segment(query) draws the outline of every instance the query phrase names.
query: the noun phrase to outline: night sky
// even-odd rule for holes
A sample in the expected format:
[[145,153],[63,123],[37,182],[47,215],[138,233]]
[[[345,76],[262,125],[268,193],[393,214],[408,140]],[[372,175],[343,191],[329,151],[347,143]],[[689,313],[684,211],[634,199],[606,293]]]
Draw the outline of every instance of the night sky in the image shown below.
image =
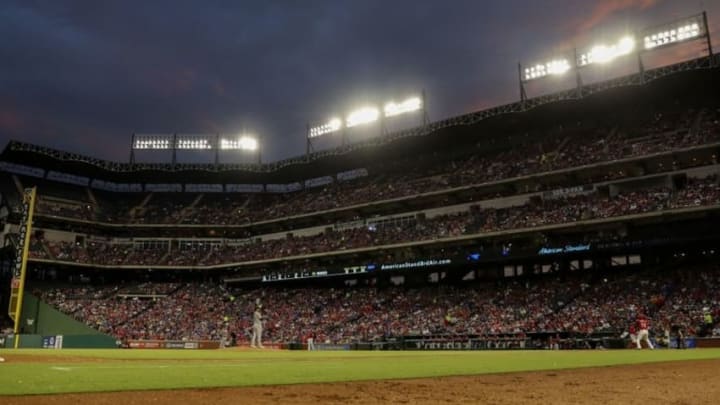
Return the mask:
[[[639,0],[577,1],[405,0],[117,1],[55,1],[3,0],[0,4],[0,148],[11,138],[112,160],[128,160],[131,133],[250,133],[260,135],[265,162],[304,154],[306,123],[320,122],[365,103],[402,99],[423,89],[427,92],[429,114],[432,121],[518,100],[517,61],[533,62],[605,36],[616,39],[618,33],[664,22],[707,10],[716,51],[720,51],[720,1]],[[531,92],[544,92],[561,83],[543,83],[527,89]],[[658,57],[670,60],[682,51],[673,49]],[[681,52],[697,54],[699,45],[694,44]]]

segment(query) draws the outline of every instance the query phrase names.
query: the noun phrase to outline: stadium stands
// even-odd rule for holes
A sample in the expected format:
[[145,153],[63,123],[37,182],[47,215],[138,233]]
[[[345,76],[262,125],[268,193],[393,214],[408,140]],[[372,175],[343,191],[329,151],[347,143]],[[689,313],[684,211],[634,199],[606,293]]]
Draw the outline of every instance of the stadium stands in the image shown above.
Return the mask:
[[467,335],[528,334],[544,332],[567,332],[584,335],[600,332],[620,336],[640,311],[651,315],[656,333],[660,334],[672,324],[682,323],[694,335],[702,322],[703,306],[720,310],[720,268],[713,266],[677,268],[662,271],[593,273],[536,276],[518,280],[425,287],[285,288],[233,289],[210,283],[172,284],[145,284],[145,288],[163,294],[139,298],[123,298],[122,287],[70,288],[54,288],[42,293],[44,298],[61,310],[88,324],[122,339],[219,340],[234,332],[240,342],[248,342],[254,303],[259,299],[266,310],[266,341],[278,343],[300,342],[310,333],[317,333],[318,341],[331,343],[364,342],[409,335]]
[[[335,182],[321,187],[286,193],[213,195],[209,193],[203,194],[154,193],[150,195],[129,195],[136,205],[129,204],[124,197],[119,204],[109,194],[98,200],[99,207],[82,200],[73,201],[67,190],[56,193],[58,187],[41,187],[41,195],[53,195],[51,199],[41,198],[38,207],[38,214],[117,223],[162,224],[243,224],[339,208],[357,204],[403,197],[534,174],[627,158],[643,156],[720,142],[720,112],[716,109],[704,109],[699,111],[687,110],[679,113],[659,112],[647,121],[624,128],[620,124],[607,128],[575,128],[558,130],[545,135],[539,145],[534,143],[487,155],[473,155],[422,171],[406,171],[398,173],[382,173],[373,177],[343,182]],[[613,173],[600,180],[622,177],[629,174]],[[398,168],[406,167],[411,160],[395,163]],[[64,197],[58,200],[57,193]]]
[[[297,162],[297,175],[269,171],[220,173],[193,169],[163,172],[152,165],[113,171],[104,162],[53,160],[60,152],[37,164],[44,168],[1,166],[0,189],[17,214],[22,188],[37,184],[39,195],[30,249],[30,284],[45,301],[80,321],[120,339],[221,340],[233,334],[246,343],[254,303],[260,300],[267,311],[266,339],[276,343],[299,342],[312,332],[320,343],[370,342],[403,336],[526,336],[536,334],[621,335],[638,311],[648,312],[658,332],[680,322],[693,334],[720,333],[717,326],[696,328],[707,308],[720,316],[720,272],[715,262],[685,266],[663,265],[671,250],[717,250],[720,195],[718,153],[720,149],[720,110],[716,99],[696,101],[649,102],[637,111],[605,110],[602,116],[566,112],[565,107],[525,125],[533,111],[507,115],[483,128],[487,133],[469,135],[480,126],[462,124],[425,138],[408,140],[392,153],[374,149],[372,156],[348,152],[346,162]],[[449,257],[462,259],[444,267],[401,269],[381,266]],[[458,148],[431,139],[434,135],[458,135],[466,138]],[[328,269],[338,272],[324,279],[304,278],[303,274]],[[33,279],[71,281],[71,285],[33,286]],[[49,173],[66,170],[65,181],[50,178]],[[587,246],[583,254],[564,250],[569,246]],[[8,228],[7,246],[19,243]],[[196,191],[204,187],[219,186],[223,192]],[[299,273],[299,280],[291,281],[283,276]],[[516,256],[507,254],[514,243]]]
[[190,266],[222,264],[345,250],[407,242],[423,241],[504,230],[531,228],[548,225],[573,223],[577,221],[608,218],[691,207],[718,205],[720,201],[720,186],[715,175],[705,179],[690,181],[685,188],[674,192],[666,188],[653,188],[623,193],[610,197],[596,193],[552,199],[532,199],[525,205],[498,209],[492,208],[475,208],[468,211],[452,215],[443,215],[427,219],[413,219],[401,224],[371,227],[361,227],[337,231],[331,230],[312,236],[290,236],[280,239],[256,240],[241,244],[227,244],[199,249],[176,247],[170,255],[170,249],[152,249],[106,244],[96,242],[87,247],[77,243],[34,243],[31,252],[31,257],[41,259],[46,258],[79,263]]

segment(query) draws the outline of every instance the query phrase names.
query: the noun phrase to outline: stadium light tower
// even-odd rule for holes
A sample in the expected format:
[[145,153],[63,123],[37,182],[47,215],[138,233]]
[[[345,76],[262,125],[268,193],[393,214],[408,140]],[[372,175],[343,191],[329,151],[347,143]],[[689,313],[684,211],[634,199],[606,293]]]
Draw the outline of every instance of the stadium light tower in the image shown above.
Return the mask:
[[642,48],[639,54],[638,61],[640,74],[643,81],[645,75],[642,54],[667,47],[682,44],[688,42],[700,40],[704,40],[708,49],[706,49],[711,66],[714,64],[714,58],[709,27],[707,21],[707,15],[704,10],[702,13],[696,14],[667,23],[647,28],[642,30],[639,38]]
[[169,150],[174,149],[176,135],[172,134],[144,135],[133,134],[132,137],[131,143],[130,164],[135,163],[135,150]]
[[420,96],[412,96],[407,98],[400,102],[390,101],[384,104],[382,109],[375,105],[367,105],[350,112],[346,115],[344,120],[337,117],[332,118],[325,122],[317,125],[307,125],[306,148],[307,157],[314,150],[312,141],[316,138],[326,135],[340,132],[342,135],[342,145],[345,145],[347,141],[347,133],[349,129],[380,122],[381,134],[385,134],[385,123],[387,119],[392,119],[399,116],[422,111],[423,126],[427,124],[429,120],[426,107],[426,101],[425,92],[423,91]]
[[571,59],[566,56],[562,56],[540,63],[536,63],[523,69],[522,63],[518,63],[518,76],[521,99],[521,101],[525,101],[527,97],[524,84],[527,82],[543,78],[549,76],[560,76],[565,75],[568,71],[573,70],[577,71],[577,64],[571,63]]
[[161,135],[141,135],[133,134],[132,139],[130,158],[130,164],[135,163],[135,151],[140,150],[167,150],[172,152],[172,161],[173,167],[177,162],[177,151],[213,151],[215,154],[215,163],[219,164],[219,154],[221,150],[236,150],[256,153],[258,164],[261,164],[261,148],[257,137],[248,135],[226,136],[218,134],[216,135],[191,135],[183,134]]
[[342,119],[337,117],[333,117],[326,122],[315,126],[308,124],[307,128],[306,151],[306,157],[310,154],[313,149],[312,140],[315,138],[334,133],[342,132],[342,143],[344,144],[346,139],[344,130],[345,126]]
[[706,39],[709,53],[712,54],[712,45],[710,41],[709,30],[707,24],[707,16],[705,12],[695,15],[657,26],[651,27],[642,31],[642,39],[643,47],[646,51],[660,48],[683,42],[699,39]]
[[343,128],[343,123],[341,119],[336,117],[331,119],[326,123],[309,129],[309,137],[312,138],[336,132]]
[[641,30],[636,34],[626,34],[609,43],[599,43],[589,47],[578,55],[577,48],[573,50],[573,58],[561,57],[525,67],[518,63],[518,74],[521,102],[525,102],[527,98],[525,87],[527,82],[555,75],[562,75],[571,70],[575,70],[577,83],[577,94],[581,97],[583,86],[580,70],[591,65],[611,63],[619,58],[630,55],[636,55],[638,60],[640,82],[645,83],[645,74],[642,54],[657,49],[699,39],[705,39],[707,44],[708,59],[712,66],[714,59],[706,12],[701,13],[656,26]]
[[234,137],[227,137],[218,135],[218,139],[215,158],[216,164],[219,164],[219,152],[222,150],[234,150],[251,152],[255,152],[257,156],[257,161],[259,165],[261,162],[261,150],[259,141],[256,137],[248,135],[242,135]]
[[411,114],[416,114],[419,112],[421,115],[422,125],[426,125],[429,121],[426,106],[426,100],[425,93],[423,90],[420,96],[411,96],[400,102],[391,101],[385,104],[383,111],[384,113],[381,119],[382,120],[381,125],[383,134],[387,133],[385,124],[388,119],[392,119],[396,117]]
[[361,125],[369,124],[377,121],[380,116],[380,112],[378,108],[373,106],[366,106],[358,109],[348,114],[346,120],[346,127],[350,128]]
[[599,44],[595,45],[577,58],[577,66],[582,67],[594,64],[605,64],[611,62],[616,59],[623,56],[628,55],[634,52],[636,48],[635,38],[630,35],[625,35],[619,39],[616,43],[608,44]]
[[392,101],[385,105],[384,110],[385,117],[391,117],[413,112],[422,109],[422,101],[420,97],[411,97],[399,103]]

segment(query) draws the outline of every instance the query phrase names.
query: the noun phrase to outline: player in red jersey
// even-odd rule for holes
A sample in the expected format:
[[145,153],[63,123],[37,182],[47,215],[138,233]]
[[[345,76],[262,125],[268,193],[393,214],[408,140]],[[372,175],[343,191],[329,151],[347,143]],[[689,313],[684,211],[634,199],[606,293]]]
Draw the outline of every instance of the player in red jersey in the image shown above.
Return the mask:
[[638,338],[637,337],[637,330],[634,324],[631,324],[628,331],[631,342],[633,345],[637,345]]
[[636,325],[638,330],[636,343],[638,349],[643,349],[641,344],[644,339],[649,349],[654,349],[653,345],[649,339],[649,333],[650,321],[643,313],[637,316]]

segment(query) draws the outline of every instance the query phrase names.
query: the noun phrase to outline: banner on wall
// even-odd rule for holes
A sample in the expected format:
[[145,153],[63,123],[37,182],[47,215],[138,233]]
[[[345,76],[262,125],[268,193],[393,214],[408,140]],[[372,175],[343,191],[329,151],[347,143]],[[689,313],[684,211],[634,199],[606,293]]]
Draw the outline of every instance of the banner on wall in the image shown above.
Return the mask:
[[63,343],[63,335],[53,335],[49,336],[42,336],[42,348],[47,349],[62,349]]
[[133,349],[170,349],[193,350],[218,349],[220,348],[220,341],[176,341],[154,340],[131,340],[127,342],[127,347]]

